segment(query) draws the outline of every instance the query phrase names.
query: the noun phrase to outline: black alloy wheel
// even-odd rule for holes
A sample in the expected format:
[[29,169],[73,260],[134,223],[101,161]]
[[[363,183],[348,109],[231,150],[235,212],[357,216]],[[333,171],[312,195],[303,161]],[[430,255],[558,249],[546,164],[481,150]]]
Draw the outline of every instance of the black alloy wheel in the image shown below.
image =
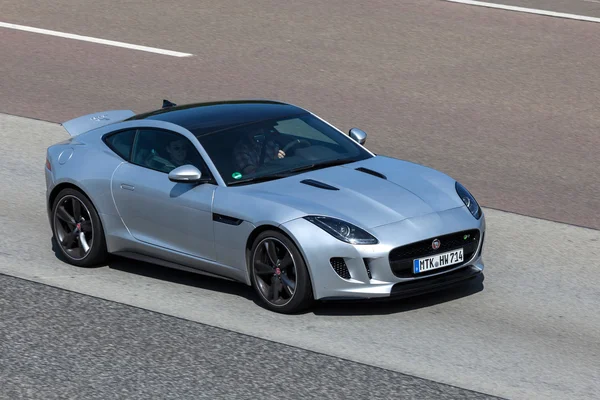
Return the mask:
[[84,267],[94,266],[105,261],[107,254],[104,234],[98,214],[89,200],[79,191],[69,188],[61,191],[54,202],[52,210],[52,225],[54,237],[61,252],[71,264]]
[[265,306],[271,310],[283,313],[293,313],[308,307],[312,301],[312,288],[307,268],[301,255],[292,241],[284,235],[276,231],[268,231],[260,234],[256,239],[252,248],[250,260],[252,284]]

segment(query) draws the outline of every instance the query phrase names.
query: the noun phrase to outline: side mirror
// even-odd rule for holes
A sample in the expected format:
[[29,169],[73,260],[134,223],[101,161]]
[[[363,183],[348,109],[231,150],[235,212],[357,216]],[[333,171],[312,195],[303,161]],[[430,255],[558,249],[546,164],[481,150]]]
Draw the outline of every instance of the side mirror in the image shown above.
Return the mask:
[[173,182],[184,183],[196,183],[201,181],[202,175],[200,171],[195,166],[187,164],[176,168],[171,171],[168,176],[169,180]]
[[349,135],[353,140],[362,145],[366,142],[367,134],[363,131],[357,128],[353,128],[349,130]]

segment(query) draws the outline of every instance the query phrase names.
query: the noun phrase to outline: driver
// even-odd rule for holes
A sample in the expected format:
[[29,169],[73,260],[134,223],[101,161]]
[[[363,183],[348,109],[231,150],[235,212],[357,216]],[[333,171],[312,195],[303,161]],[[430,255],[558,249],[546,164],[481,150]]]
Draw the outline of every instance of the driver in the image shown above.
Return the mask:
[[264,158],[263,162],[269,161],[278,158],[284,158],[286,155],[284,151],[280,149],[278,143],[269,138],[269,132],[263,126],[257,130],[250,131],[244,134],[240,140],[236,144],[234,148],[234,155],[236,164],[242,174],[246,174],[254,172],[259,165],[259,160],[263,146],[263,142],[255,140],[255,136],[264,134],[266,142],[264,152]]

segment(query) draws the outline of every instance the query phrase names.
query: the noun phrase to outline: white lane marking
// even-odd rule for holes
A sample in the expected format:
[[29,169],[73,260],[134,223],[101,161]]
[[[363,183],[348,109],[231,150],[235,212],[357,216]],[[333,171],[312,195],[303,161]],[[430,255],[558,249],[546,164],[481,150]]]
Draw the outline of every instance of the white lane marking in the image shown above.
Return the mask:
[[10,23],[0,22],[0,27],[25,31],[71,39],[119,47],[143,51],[177,57],[189,57],[194,55],[192,54],[179,52],[157,48],[132,44],[86,36],[61,32],[15,24]]
[[562,18],[591,22],[600,23],[600,18],[564,13],[556,12],[544,10],[520,7],[486,2],[471,0],[444,0],[444,1],[476,6],[480,6],[500,9],[521,12],[529,13],[548,16]]

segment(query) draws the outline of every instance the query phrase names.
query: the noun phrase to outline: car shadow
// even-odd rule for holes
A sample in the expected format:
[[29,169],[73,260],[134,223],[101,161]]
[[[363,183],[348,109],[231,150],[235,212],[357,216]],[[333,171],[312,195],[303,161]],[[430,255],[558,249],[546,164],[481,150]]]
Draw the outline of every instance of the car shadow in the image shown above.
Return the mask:
[[170,196],[171,198],[175,198],[180,196],[195,188],[195,184],[185,183],[176,183],[170,192]]
[[[344,300],[336,301],[317,301],[308,309],[297,314],[312,314],[320,316],[350,316],[395,314],[430,307],[473,295],[484,290],[484,276],[482,272],[474,278],[438,291],[407,298],[397,299]],[[106,267],[128,273],[196,288],[238,296],[252,302],[256,305],[264,308],[257,295],[252,288],[242,283],[161,266],[156,264],[111,255],[107,263],[96,268]],[[58,249],[58,245],[54,238],[51,238],[52,249],[58,259],[67,262]]]
[[[248,300],[252,300],[255,304],[260,305],[259,300],[255,295],[252,288],[242,283],[195,273],[184,271],[155,264],[126,258],[114,255],[110,255],[108,260],[105,264],[90,268],[106,268],[113,269],[130,274],[134,274],[145,277],[162,281],[185,285],[193,288],[197,288],[230,294],[239,296]],[[57,241],[53,237],[51,240],[52,250],[57,258],[62,262],[69,263],[59,250]]]
[[214,277],[167,267],[146,262],[129,259],[112,255],[107,265],[109,268],[149,278],[206,290],[238,296],[252,301],[259,306],[259,303],[252,288],[242,283],[234,281]]

